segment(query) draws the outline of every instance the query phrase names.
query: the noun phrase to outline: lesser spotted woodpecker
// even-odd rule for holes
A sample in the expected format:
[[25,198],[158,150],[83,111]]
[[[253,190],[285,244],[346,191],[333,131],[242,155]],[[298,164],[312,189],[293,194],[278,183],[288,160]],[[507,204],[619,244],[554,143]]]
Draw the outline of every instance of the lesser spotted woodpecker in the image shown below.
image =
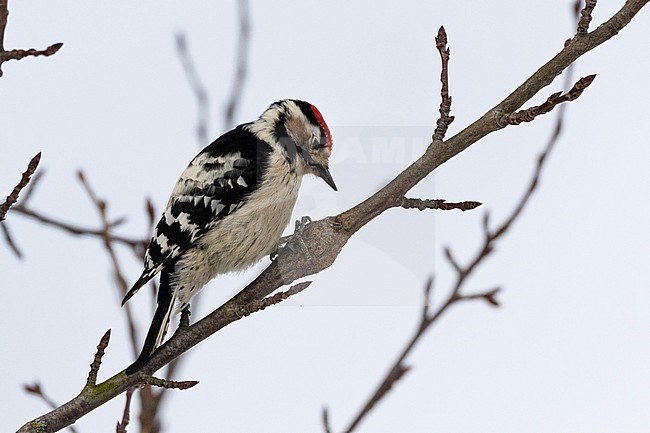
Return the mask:
[[315,106],[301,100],[282,100],[273,104],[255,121],[240,125],[218,138],[199,153],[182,173],[173,190],[165,211],[155,228],[144,258],[144,272],[122,300],[122,306],[145,284],[157,274],[161,274],[156,310],[139,358],[125,371],[128,375],[138,371],[164,339],[172,314],[188,307],[190,299],[208,282],[220,274],[246,269],[277,249],[279,240],[291,217],[303,175],[312,174],[321,177],[333,190],[337,189],[330,173],[328,160],[332,150],[332,135],[321,114]]

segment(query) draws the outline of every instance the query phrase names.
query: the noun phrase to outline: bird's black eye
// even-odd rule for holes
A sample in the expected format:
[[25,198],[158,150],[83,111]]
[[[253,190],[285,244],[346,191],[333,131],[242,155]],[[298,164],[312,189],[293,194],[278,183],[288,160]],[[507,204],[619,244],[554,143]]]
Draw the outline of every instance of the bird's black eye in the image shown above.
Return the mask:
[[299,147],[301,155],[308,166],[313,166],[311,167],[318,165],[313,159],[308,149],[304,147]]

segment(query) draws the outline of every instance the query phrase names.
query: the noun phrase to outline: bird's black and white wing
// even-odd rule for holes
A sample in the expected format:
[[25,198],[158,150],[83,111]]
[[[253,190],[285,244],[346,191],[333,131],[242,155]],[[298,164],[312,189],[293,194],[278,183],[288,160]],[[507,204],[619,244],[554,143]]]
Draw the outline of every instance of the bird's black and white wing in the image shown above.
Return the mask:
[[243,205],[247,196],[258,188],[261,180],[261,174],[266,165],[272,149],[268,143],[259,139],[245,128],[245,125],[240,125],[217,139],[198,154],[190,163],[181,175],[175,186],[163,215],[154,230],[151,241],[145,254],[145,268],[141,276],[124,298],[122,304],[129,300],[142,286],[164,268],[179,259],[183,253],[194,246],[200,237],[227,216]]

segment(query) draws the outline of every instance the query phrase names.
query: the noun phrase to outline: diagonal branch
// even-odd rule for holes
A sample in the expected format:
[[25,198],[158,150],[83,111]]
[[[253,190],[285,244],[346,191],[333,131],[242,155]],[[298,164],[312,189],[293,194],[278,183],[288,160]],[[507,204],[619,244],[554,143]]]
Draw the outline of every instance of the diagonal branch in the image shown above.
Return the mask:
[[[146,385],[150,385],[176,389],[187,389],[197,384],[197,381],[189,381],[177,382],[156,378],[143,370],[128,377],[123,371],[99,384],[94,384],[106,345],[100,343],[85,387],[78,396],[68,402],[46,414],[27,423],[18,430],[18,432],[44,433],[55,432],[72,424],[79,418],[129,389]],[[228,308],[229,323],[236,321],[296,294],[308,287],[311,282],[305,282],[296,285],[285,291],[273,296],[266,300],[258,301],[244,305],[240,308]],[[180,328],[164,346],[168,346],[170,342],[179,340],[178,336],[190,332],[196,325],[185,328]],[[145,370],[152,371],[151,366]]]
[[492,232],[489,228],[486,215],[484,227],[484,239],[481,247],[470,262],[464,266],[460,265],[449,248],[445,248],[445,254],[450,264],[456,273],[456,281],[445,301],[433,314],[429,313],[429,303],[432,286],[432,279],[427,283],[424,290],[425,295],[420,323],[414,334],[384,377],[382,381],[345,431],[347,433],[352,433],[366,416],[373,410],[377,403],[385,397],[392,388],[403,376],[408,369],[404,364],[408,356],[427,331],[442,315],[446,310],[454,304],[461,301],[482,300],[494,307],[498,307],[499,303],[497,299],[499,288],[473,294],[463,294],[462,290],[469,278],[478,266],[493,252],[496,243],[520,216],[523,210],[529,202],[539,183],[540,178],[548,156],[558,141],[564,113],[558,115],[555,127],[547,144],[539,156],[538,161],[527,189],[512,212],[500,226]]
[[[40,384],[38,382],[28,385],[24,385],[23,389],[28,393],[36,396],[46,403],[46,405],[53,409],[57,407],[57,403],[44,392]],[[77,429],[71,425],[67,427],[72,433],[77,433]]]
[[516,111],[577,59],[584,54],[619,33],[650,0],[628,0],[623,7],[597,29],[566,44],[559,53],[544,65],[506,98],[473,123],[452,137],[443,142],[433,141],[423,155],[384,187],[366,200],[341,214],[310,223],[301,231],[299,241],[295,235],[287,243],[295,248],[283,248],[268,268],[243,290],[226,303],[203,319],[189,327],[182,329],[156,351],[139,373],[129,376],[119,373],[98,386],[103,388],[103,393],[90,395],[83,393],[57,409],[25,424],[18,432],[37,432],[36,426],[43,426],[41,432],[54,432],[68,425],[87,413],[139,383],[144,375],[154,372],[224,327],[255,311],[253,305],[279,288],[301,278],[315,274],[331,266],[349,238],[369,222],[388,209],[399,207],[405,194],[438,167],[487,135],[500,129],[497,120]]
[[11,206],[17,202],[20,193],[22,189],[26,187],[29,182],[31,177],[34,173],[37,168],[41,158],[41,152],[40,152],[34,156],[29,163],[27,169],[23,174],[21,179],[11,192],[6,198],[5,202],[0,206],[0,222],[4,220],[7,213]]
[[518,125],[524,122],[531,122],[538,116],[545,114],[551,111],[557,106],[562,103],[572,101],[578,98],[587,87],[592,83],[597,75],[593,74],[579,79],[575,84],[567,93],[557,92],[548,97],[543,104],[503,116],[496,123],[501,127],[505,127],[509,125]]
[[184,33],[178,33],[175,37],[177,52],[186,76],[197,102],[197,115],[198,119],[196,128],[197,134],[197,138],[199,147],[206,146],[208,141],[207,137],[209,117],[209,100],[206,89],[199,76],[197,69],[188,49],[186,37]]
[[7,222],[5,220],[0,226],[0,230],[1,230],[6,242],[10,249],[16,256],[19,260],[23,258],[23,254],[16,243],[8,228]]
[[[110,225],[107,214],[107,203],[103,200],[99,199],[87,180],[82,170],[78,171],[78,177],[89,197],[97,209],[102,226],[101,232],[104,245],[111,262],[113,268],[113,272],[119,291],[119,297],[123,298],[129,288],[123,273],[114,248]],[[135,321],[130,307],[126,305],[124,311],[125,311],[129,332],[131,347],[134,355],[137,355],[138,351],[137,345],[139,341],[135,325]]]
[[122,420],[117,422],[116,429],[116,433],[127,433],[126,427],[127,427],[130,421],[130,413],[131,401],[134,390],[134,388],[131,388],[126,391],[126,398],[125,407],[123,413]]
[[329,412],[327,408],[328,407],[324,407],[322,411],[322,420],[325,433],[332,433],[332,432],[329,419]]
[[336,222],[349,237],[386,209],[398,206],[404,194],[411,189],[438,167],[461,153],[476,142],[491,133],[501,129],[497,121],[504,116],[513,113],[545,87],[581,56],[618,34],[650,0],[628,0],[623,7],[608,20],[593,31],[579,38],[572,39],[552,58],[502,101],[474,122],[452,137],[443,142],[432,141],[424,155],[417,160],[379,191],[361,203],[336,217]]

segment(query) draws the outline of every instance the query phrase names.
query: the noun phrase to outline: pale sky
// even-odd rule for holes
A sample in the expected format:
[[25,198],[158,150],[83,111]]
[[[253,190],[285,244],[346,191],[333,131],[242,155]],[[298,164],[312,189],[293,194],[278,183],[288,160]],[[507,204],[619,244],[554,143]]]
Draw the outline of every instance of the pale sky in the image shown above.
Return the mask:
[[[358,432],[529,433],[642,433],[650,426],[650,265],[649,196],[650,125],[648,121],[650,12],[644,9],[620,34],[578,61],[575,78],[597,72],[596,82],[568,107],[564,133],[543,175],[539,191],[509,235],[469,282],[469,291],[502,286],[500,310],[471,302],[453,307],[427,335],[406,363],[414,368],[364,422]],[[480,243],[482,213],[489,209],[495,222],[509,213],[525,188],[555,119],[553,114],[492,134],[446,164],[409,193],[415,197],[482,201],[483,208],[470,213],[391,210],[354,236],[331,268],[313,278],[311,288],[287,302],[232,324],[188,353],[177,378],[201,381],[193,390],[172,393],[163,411],[164,432],[301,433],[322,431],[321,408],[328,406],[334,432],[346,428],[411,335],[420,315],[421,288],[429,275],[436,274],[435,301],[449,289],[453,274],[440,253],[449,244],[461,262],[468,260]],[[145,229],[144,197],[151,197],[160,212],[179,174],[199,149],[194,132],[196,105],[175,52],[173,34],[183,30],[212,102],[210,140],[223,133],[222,113],[233,76],[237,27],[235,2],[87,2],[11,1],[6,48],[42,48],[59,40],[66,45],[55,56],[5,63],[0,81],[0,196],[9,192],[32,156],[42,149],[44,177],[30,204],[44,213],[87,226],[97,226],[98,218],[75,177],[76,169],[83,168],[96,191],[109,202],[111,216],[130,218],[118,233],[140,236]],[[336,193],[320,180],[305,178],[295,213],[316,219],[343,211],[371,194],[411,163],[428,143],[438,115],[440,67],[433,36],[444,23],[451,48],[450,84],[453,101],[450,137],[500,101],[560,49],[573,32],[569,0],[534,1],[268,2],[251,1],[252,39],[249,76],[236,122],[253,120],[274,100],[299,97],[318,105],[334,135],[333,174],[340,191]],[[0,269],[4,299],[0,312],[1,367],[0,424],[8,432],[48,410],[41,401],[22,392],[22,384],[39,381],[50,396],[61,404],[80,392],[99,339],[108,327],[114,332],[99,377],[109,377],[133,361],[107,255],[98,240],[73,238],[9,212],[7,222],[26,259],[19,261],[0,243]],[[195,321],[218,306],[262,270],[268,260],[245,274],[219,278],[205,287]],[[113,431],[125,405],[121,396],[78,421],[79,432]],[[142,293],[131,301],[143,334],[151,318],[150,297]],[[138,278],[142,265],[128,250],[118,250],[129,283]],[[621,0],[598,3],[592,25],[600,24],[625,2]],[[536,104],[563,87],[561,78],[535,97]]]

